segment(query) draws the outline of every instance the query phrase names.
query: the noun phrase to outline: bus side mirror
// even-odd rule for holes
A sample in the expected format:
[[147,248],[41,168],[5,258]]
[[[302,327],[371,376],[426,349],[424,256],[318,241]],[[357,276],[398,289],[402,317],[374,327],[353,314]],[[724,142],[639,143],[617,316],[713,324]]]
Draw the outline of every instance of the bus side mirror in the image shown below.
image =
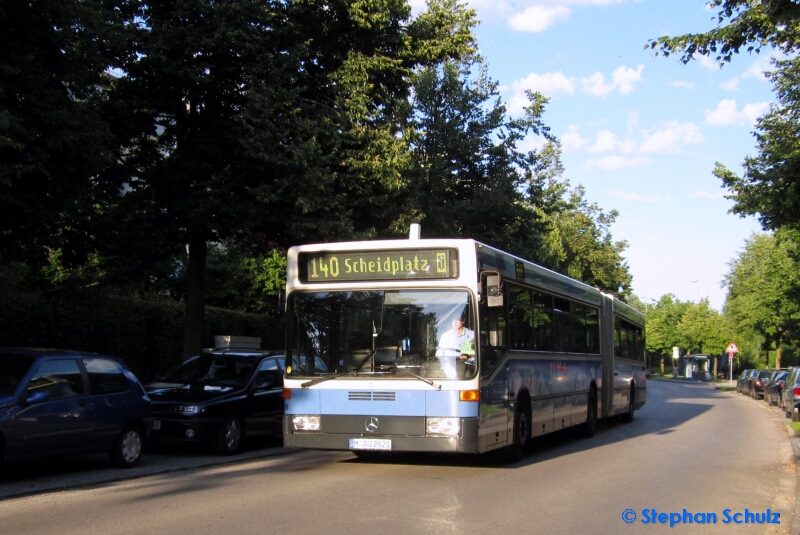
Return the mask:
[[491,275],[486,277],[487,305],[490,307],[496,307],[503,306],[503,297],[500,284],[501,280],[499,275]]

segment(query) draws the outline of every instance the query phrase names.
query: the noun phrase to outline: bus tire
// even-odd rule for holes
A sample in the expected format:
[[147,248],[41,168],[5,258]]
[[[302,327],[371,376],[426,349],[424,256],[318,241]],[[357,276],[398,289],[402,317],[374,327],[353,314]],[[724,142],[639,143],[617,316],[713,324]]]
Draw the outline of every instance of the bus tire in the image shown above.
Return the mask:
[[597,426],[597,394],[595,386],[593,384],[590,388],[587,409],[587,419],[583,427],[582,434],[584,438],[590,438],[594,436]]
[[505,448],[505,462],[516,462],[522,459],[530,441],[530,411],[524,407],[526,399],[518,401],[514,414],[513,437],[513,443]]
[[621,415],[621,421],[624,423],[628,423],[632,422],[634,418],[635,396],[635,388],[632,384],[630,391],[629,404],[629,408],[627,412]]

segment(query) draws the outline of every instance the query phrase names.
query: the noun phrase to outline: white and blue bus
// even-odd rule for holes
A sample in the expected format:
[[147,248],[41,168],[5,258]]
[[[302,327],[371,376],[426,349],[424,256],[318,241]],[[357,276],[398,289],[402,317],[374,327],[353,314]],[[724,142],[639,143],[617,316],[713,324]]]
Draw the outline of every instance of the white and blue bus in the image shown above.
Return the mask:
[[304,245],[289,249],[287,275],[284,445],[288,447],[353,451],[363,457],[382,451],[406,451],[482,453],[502,449],[508,459],[518,459],[531,438],[578,425],[586,436],[594,435],[598,418],[617,416],[629,421],[646,400],[644,317],[635,309],[595,288],[471,239],[420,239],[420,226],[413,224],[409,239]]

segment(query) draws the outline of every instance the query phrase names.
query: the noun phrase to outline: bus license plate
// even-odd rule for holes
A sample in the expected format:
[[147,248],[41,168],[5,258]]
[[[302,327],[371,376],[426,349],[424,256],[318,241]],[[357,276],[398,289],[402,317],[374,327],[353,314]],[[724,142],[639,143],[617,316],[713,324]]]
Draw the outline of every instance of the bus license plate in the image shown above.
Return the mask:
[[349,441],[349,448],[352,450],[368,450],[391,451],[391,439],[367,439],[351,438]]

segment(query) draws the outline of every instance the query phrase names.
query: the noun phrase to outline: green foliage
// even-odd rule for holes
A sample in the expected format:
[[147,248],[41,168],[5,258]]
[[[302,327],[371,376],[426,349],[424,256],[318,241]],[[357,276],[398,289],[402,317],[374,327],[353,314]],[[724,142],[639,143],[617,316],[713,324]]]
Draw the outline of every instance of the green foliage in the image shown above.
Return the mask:
[[671,357],[673,347],[680,347],[681,354],[698,353],[713,355],[722,354],[730,341],[734,339],[733,332],[726,317],[710,307],[708,300],[704,299],[697,303],[679,301],[671,293],[661,297],[659,301],[646,309],[646,346],[649,354]]
[[90,222],[88,201],[96,175],[114,161],[117,148],[99,109],[108,83],[107,68],[118,65],[124,52],[120,48],[125,24],[132,20],[133,11],[128,1],[107,2],[100,0],[4,0],[0,5],[0,150],[0,254],[3,259],[24,260],[41,264],[46,263],[48,248],[62,248],[62,259],[70,263],[82,262],[91,246],[85,239],[85,228]]
[[[724,282],[728,289],[726,311],[737,331],[764,338],[766,349],[773,347],[780,352],[786,342],[800,339],[800,302],[798,298],[800,286],[800,244],[797,233],[782,228],[773,235],[757,234],[749,239],[739,257],[731,262],[731,268]],[[779,353],[776,360],[781,361]]]
[[715,173],[732,192],[731,198],[735,201],[733,211],[741,215],[757,215],[764,228],[773,230],[782,227],[800,228],[800,89],[800,59],[774,61],[776,70],[767,74],[775,86],[778,103],[773,105],[768,113],[757,121],[756,132],[758,155],[744,160],[745,174],[740,177],[720,164],[716,168]]
[[585,191],[582,185],[570,190],[568,181],[560,184],[551,181],[549,196],[553,195],[553,187],[558,198],[543,206],[550,223],[545,239],[548,255],[543,261],[548,267],[599,288],[625,300],[630,295],[632,278],[622,255],[627,246],[626,241],[614,241],[610,229],[618,214],[616,210],[605,212],[595,203],[588,202],[585,198]]
[[[7,291],[0,293],[0,346],[17,346],[50,347],[89,351],[121,357],[142,381],[155,379],[182,360],[182,338],[185,310],[183,304],[156,298],[142,299],[110,294],[96,290],[59,294],[46,294],[6,287]],[[262,348],[279,348],[283,346],[283,327],[274,314],[248,314],[209,307],[205,314],[203,347],[213,347],[213,335],[245,335],[262,337]],[[0,280],[7,282],[7,273]]]
[[759,52],[764,47],[769,46],[774,47],[787,54],[797,51],[800,43],[800,6],[795,0],[712,0],[707,4],[712,8],[720,8],[716,15],[718,27],[703,33],[682,35],[675,37],[663,36],[649,42],[645,47],[654,49],[666,56],[675,53],[681,54],[680,60],[685,64],[696,54],[709,56],[715,55],[717,62],[729,62],[734,54],[738,53],[743,49],[748,52]]
[[[425,236],[471,236],[540,262],[620,296],[627,294],[631,279],[621,255],[626,244],[612,241],[610,227],[616,216],[587,201],[583,190],[561,182],[560,150],[542,119],[547,98],[532,92],[523,117],[510,119],[474,43],[475,12],[456,0],[429,0],[428,9],[412,21],[407,0],[178,0],[161,4],[136,0],[8,0],[0,4],[0,179],[0,274],[10,282],[5,297],[12,300],[2,331],[9,342],[98,350],[136,360],[137,371],[149,373],[148,362],[172,362],[178,323],[186,322],[184,355],[210,343],[210,334],[243,334],[254,329],[250,316],[228,316],[204,305],[273,317],[285,274],[285,248],[300,243],[406,235],[410,221],[423,221]],[[527,135],[541,135],[551,142],[539,151],[525,152],[518,147]],[[130,329],[119,326],[129,317]]]

